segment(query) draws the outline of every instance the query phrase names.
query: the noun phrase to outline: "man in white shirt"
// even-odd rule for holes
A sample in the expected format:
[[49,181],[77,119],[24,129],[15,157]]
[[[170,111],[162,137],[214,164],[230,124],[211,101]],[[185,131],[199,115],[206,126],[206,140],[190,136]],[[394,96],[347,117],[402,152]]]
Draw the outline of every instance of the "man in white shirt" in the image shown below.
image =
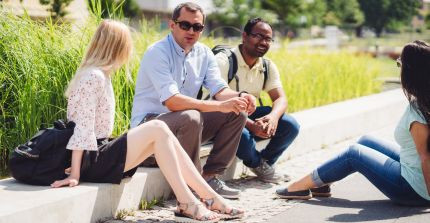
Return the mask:
[[[235,48],[231,49],[231,56],[236,58],[229,61],[229,53],[225,53],[221,52],[216,55],[217,61],[220,68],[222,77],[230,82],[229,85],[234,90],[251,94],[258,98],[262,90],[266,91],[269,95],[273,103],[273,107],[267,106],[263,106],[257,107],[256,111],[248,117],[247,122],[242,134],[238,150],[236,154],[238,158],[242,159],[244,164],[252,170],[262,181],[267,182],[276,183],[282,178],[275,171],[274,164],[277,160],[293,141],[298,134],[299,130],[299,125],[293,117],[285,113],[287,108],[287,99],[284,92],[277,67],[271,60],[262,57],[267,53],[273,41],[273,37],[272,26],[260,18],[256,18],[248,21],[244,28],[242,36],[242,43]],[[269,144],[260,152],[256,150],[256,140],[270,139]],[[233,77],[230,81],[228,76],[230,65],[237,67]],[[236,65],[232,65],[230,61],[235,61]]]

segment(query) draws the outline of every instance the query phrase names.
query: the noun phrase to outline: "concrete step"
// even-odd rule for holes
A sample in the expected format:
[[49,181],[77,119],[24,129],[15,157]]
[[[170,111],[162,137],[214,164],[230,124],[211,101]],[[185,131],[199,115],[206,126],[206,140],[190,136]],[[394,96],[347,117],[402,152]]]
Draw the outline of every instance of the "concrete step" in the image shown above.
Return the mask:
[[[172,191],[158,168],[140,168],[133,178],[124,180],[120,185],[84,183],[74,188],[68,188],[52,189],[48,187],[39,187],[20,184],[13,179],[0,180],[0,223],[37,222],[49,223],[64,222],[95,222],[99,219],[113,216],[120,210],[136,209],[141,199],[149,200],[153,198],[168,197]],[[384,93],[363,97],[303,111],[292,114],[302,126],[298,137],[280,160],[287,160],[291,158],[348,138],[363,134],[373,129],[383,127],[397,121],[407,104],[401,90],[393,90]],[[222,178],[231,179],[240,175],[246,168],[237,160]],[[202,146],[201,154],[203,162],[209,153],[211,145]],[[267,141],[258,142],[259,149],[264,147]]]

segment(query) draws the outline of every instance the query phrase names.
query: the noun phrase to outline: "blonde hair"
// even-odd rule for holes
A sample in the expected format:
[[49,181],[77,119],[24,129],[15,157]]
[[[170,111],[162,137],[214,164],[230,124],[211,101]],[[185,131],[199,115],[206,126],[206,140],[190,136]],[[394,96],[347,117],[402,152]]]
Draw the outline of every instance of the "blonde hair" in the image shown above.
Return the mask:
[[70,93],[83,74],[82,70],[91,67],[95,67],[101,69],[104,73],[109,75],[114,71],[127,63],[132,53],[133,45],[130,32],[127,26],[120,22],[107,19],[101,22],[96,31],[92,39],[86,52],[86,54],[74,76],[70,82],[65,93],[67,98],[70,94]]

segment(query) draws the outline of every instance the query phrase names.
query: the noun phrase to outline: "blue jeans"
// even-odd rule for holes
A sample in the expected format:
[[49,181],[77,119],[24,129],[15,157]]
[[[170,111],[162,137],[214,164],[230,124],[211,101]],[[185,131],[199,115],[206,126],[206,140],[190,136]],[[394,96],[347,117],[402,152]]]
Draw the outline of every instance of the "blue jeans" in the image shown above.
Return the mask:
[[[293,117],[289,115],[283,114],[279,120],[277,129],[274,136],[270,140],[269,144],[260,152],[256,150],[256,140],[260,140],[262,139],[252,134],[248,129],[244,128],[242,134],[237,153],[236,154],[239,159],[243,160],[243,162],[247,167],[254,168],[260,165],[261,158],[265,159],[269,165],[273,165],[281,155],[287,148],[292,142],[298,134],[299,130],[299,125]],[[270,113],[272,109],[270,106],[264,106],[260,107],[257,107],[256,111],[248,117],[252,120],[262,117]]]
[[316,169],[312,174],[312,179],[317,186],[321,186],[333,182],[338,181],[355,172],[359,172],[363,175],[375,186],[390,199],[394,202],[399,204],[415,206],[430,205],[430,201],[427,200],[418,195],[405,179],[401,175],[401,169],[399,153],[400,147],[396,144],[378,139],[368,136],[364,136],[359,140],[357,144],[353,145],[336,157],[328,161]]

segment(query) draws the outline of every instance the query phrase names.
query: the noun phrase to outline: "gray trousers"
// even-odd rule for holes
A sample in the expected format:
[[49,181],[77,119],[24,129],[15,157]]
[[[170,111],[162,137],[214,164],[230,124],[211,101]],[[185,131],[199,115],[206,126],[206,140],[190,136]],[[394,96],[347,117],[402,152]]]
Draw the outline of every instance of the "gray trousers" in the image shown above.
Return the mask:
[[202,172],[199,153],[201,144],[213,140],[213,148],[210,153],[206,163],[203,169],[203,173],[208,174],[223,174],[235,158],[242,131],[245,125],[247,117],[243,112],[238,115],[234,113],[208,112],[202,112],[195,110],[185,110],[183,111],[171,112],[159,115],[149,115],[145,117],[145,121],[156,119],[163,121],[167,124],[191,159],[199,172]]

